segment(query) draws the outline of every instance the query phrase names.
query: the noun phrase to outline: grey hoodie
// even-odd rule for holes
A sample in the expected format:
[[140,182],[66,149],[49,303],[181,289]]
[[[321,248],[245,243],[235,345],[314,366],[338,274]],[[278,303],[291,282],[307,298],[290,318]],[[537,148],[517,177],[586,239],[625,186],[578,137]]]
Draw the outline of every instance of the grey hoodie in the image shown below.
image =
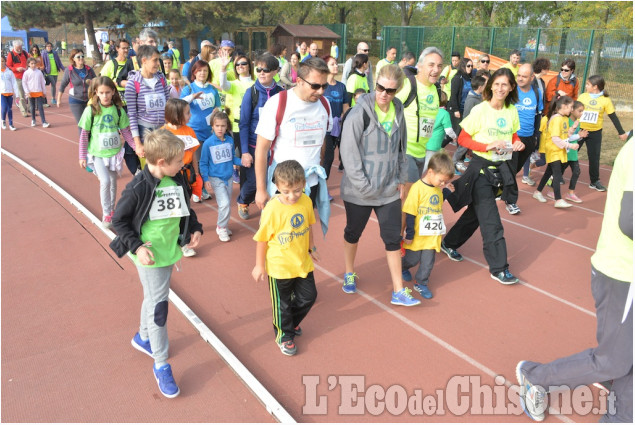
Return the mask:
[[[348,115],[343,125],[340,148],[342,160],[344,167],[344,174],[341,181],[341,197],[344,201],[363,206],[379,206],[388,204],[399,199],[398,185],[405,183],[407,178],[406,145],[406,127],[404,119],[402,102],[398,98],[393,99],[395,110],[395,119],[392,129],[392,134],[388,135],[379,122],[375,110],[375,91],[361,96],[358,102]],[[364,131],[364,112],[371,119],[368,126]]]

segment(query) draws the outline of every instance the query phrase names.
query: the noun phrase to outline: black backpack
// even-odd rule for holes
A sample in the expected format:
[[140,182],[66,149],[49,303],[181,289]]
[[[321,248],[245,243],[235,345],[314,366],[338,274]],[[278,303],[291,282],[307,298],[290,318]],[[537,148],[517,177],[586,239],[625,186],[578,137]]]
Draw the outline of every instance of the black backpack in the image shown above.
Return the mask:
[[[410,92],[405,102],[403,103],[404,109],[408,107],[413,101],[417,100],[416,117],[417,115],[417,136],[419,133],[419,119],[418,100],[416,78],[415,79],[417,72],[415,67],[406,66],[403,70],[405,75],[410,82],[411,88]],[[438,81],[435,85],[437,93],[439,100],[441,96],[441,89]]]

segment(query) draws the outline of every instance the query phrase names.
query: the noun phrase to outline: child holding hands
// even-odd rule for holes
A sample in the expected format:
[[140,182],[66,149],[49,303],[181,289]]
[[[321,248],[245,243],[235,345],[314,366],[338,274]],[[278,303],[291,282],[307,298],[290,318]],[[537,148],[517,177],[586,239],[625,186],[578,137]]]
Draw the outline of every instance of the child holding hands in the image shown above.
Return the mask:
[[306,184],[304,168],[296,160],[288,160],[279,163],[274,171],[273,177],[279,193],[270,200],[262,211],[259,228],[253,239],[257,242],[256,265],[252,272],[252,277],[257,281],[263,281],[268,273],[272,305],[275,340],[283,354],[291,356],[298,351],[293,339],[303,333],[299,325],[308,313],[316,300],[317,294],[313,273],[314,267],[313,260],[319,261],[319,255],[314,244],[312,225],[316,222],[311,200],[303,191]]
[[[454,176],[454,165],[451,157],[442,151],[433,155],[428,161],[427,168],[422,178],[415,182],[409,192],[403,207],[403,211],[406,215],[406,234],[404,242],[405,255],[402,259],[402,277],[406,282],[410,282],[412,278],[409,268],[419,265],[415,278],[414,288],[426,299],[434,297],[428,287],[428,280],[434,265],[435,253],[440,251],[442,238],[446,231],[442,213],[443,197],[442,189]],[[453,187],[449,185],[448,190],[452,191]]]

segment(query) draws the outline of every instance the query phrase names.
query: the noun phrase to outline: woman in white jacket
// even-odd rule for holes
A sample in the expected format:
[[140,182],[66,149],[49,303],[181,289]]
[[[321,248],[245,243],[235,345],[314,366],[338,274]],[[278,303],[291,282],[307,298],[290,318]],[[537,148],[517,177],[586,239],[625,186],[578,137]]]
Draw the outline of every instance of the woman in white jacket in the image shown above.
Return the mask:
[[17,87],[17,81],[14,74],[6,65],[6,59],[3,55],[1,59],[0,84],[2,123],[2,129],[6,131],[6,120],[8,116],[10,130],[15,131],[16,129],[13,125],[13,120],[12,107],[14,96],[19,100],[19,93]]

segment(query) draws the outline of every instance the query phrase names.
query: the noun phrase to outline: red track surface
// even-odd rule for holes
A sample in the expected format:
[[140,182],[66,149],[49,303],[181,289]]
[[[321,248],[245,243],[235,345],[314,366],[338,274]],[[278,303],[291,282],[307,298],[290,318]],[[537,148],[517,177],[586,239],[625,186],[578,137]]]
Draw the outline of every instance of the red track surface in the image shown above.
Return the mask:
[[[588,168],[584,165],[577,192],[585,203],[563,211],[531,199],[532,188],[520,184],[520,215],[510,216],[500,204],[511,269],[524,283],[506,287],[489,278],[478,232],[460,251],[467,260],[458,264],[439,253],[430,283],[434,298],[413,309],[390,305],[390,279],[376,221],[370,222],[360,242],[356,265],[360,278],[358,295],[345,295],[340,288],[344,268],[342,239],[345,217],[339,193],[340,174],[333,170],[329,186],[334,199],[328,239],[316,241],[323,260],[315,266],[319,299],[302,325],[305,334],[297,338],[298,356],[284,357],[274,343],[268,285],[253,282],[250,273],[255,261],[255,245],[252,239],[259,217],[253,205],[249,221],[239,220],[234,207],[230,224],[234,234],[231,243],[220,243],[214,232],[216,218],[215,201],[194,205],[206,231],[196,257],[183,259],[181,272],[174,273],[172,288],[299,422],[529,422],[516,406],[517,396],[509,396],[510,414],[479,414],[473,402],[465,414],[450,408],[446,392],[444,410],[431,417],[411,415],[408,410],[396,416],[384,409],[373,415],[370,399],[362,415],[342,408],[342,385],[328,385],[347,375],[364,376],[366,389],[375,383],[385,389],[398,384],[410,395],[420,388],[425,396],[445,389],[453,375],[481,376],[481,385],[490,385],[499,374],[515,385],[514,367],[520,359],[547,361],[579,351],[595,344],[595,318],[590,286],[590,260],[600,229],[605,195],[588,189]],[[136,329],[142,293],[134,266],[127,258],[117,260],[108,248],[105,235],[52,190],[13,161],[2,156],[2,419],[7,422],[195,422],[272,421],[271,417],[236,376],[173,307],[169,322],[171,360],[182,395],[173,401],[161,397],[151,374],[151,361],[131,347],[129,341]],[[34,127],[14,109],[17,132],[2,131],[2,148],[13,153],[55,181],[99,217],[98,179],[77,166],[77,128],[68,107],[46,109],[51,128]],[[308,403],[303,377],[310,380],[319,377],[317,396],[325,396],[324,411],[302,411],[320,399]],[[565,416],[572,421],[597,422],[598,414]],[[447,207],[445,217],[448,228],[459,218]],[[119,195],[131,178],[126,169],[118,185]],[[610,169],[602,168],[602,181],[608,182]],[[565,418],[552,414],[546,420],[558,422]]]

